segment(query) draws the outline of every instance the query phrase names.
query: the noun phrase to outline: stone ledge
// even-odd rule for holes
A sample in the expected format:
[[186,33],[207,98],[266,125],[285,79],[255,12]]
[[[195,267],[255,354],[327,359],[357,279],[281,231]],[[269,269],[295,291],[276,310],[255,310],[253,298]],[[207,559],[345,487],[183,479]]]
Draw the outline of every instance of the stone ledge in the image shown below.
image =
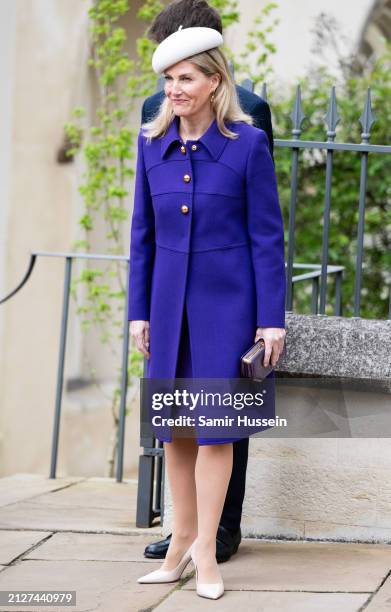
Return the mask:
[[337,316],[313,315],[299,315],[287,311],[286,316],[286,355],[280,359],[276,372],[277,376],[293,375],[321,377],[323,382],[332,379],[344,380],[347,385],[359,380],[377,381],[381,388],[391,391],[391,320],[380,320],[349,318]]

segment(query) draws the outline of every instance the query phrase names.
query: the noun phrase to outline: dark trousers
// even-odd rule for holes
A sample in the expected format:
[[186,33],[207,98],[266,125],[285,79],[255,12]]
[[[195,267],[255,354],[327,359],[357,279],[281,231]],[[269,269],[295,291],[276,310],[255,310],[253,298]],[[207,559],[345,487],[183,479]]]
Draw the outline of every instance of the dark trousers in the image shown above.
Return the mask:
[[225,501],[220,521],[223,526],[229,530],[236,531],[239,529],[241,520],[243,503],[245,494],[246,474],[248,458],[249,441],[248,437],[233,443],[233,467]]

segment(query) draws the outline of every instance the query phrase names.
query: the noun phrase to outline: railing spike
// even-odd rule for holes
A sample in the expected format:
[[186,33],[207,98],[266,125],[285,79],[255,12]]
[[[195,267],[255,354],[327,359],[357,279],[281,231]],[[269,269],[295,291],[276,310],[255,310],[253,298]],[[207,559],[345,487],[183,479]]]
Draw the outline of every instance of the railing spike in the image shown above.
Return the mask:
[[266,82],[263,82],[262,85],[261,92],[261,96],[266,102],[268,98],[267,91],[267,87]]
[[368,86],[367,91],[366,98],[363,112],[359,120],[361,124],[363,131],[361,135],[362,142],[369,142],[371,128],[373,124],[376,120],[376,116],[372,113],[371,94],[371,90]]
[[251,92],[255,91],[254,90],[254,83],[251,79],[247,78],[242,81],[241,86],[245,89]]
[[334,141],[336,134],[336,127],[339,121],[340,121],[340,117],[338,112],[336,96],[335,89],[335,85],[333,85],[331,91],[328,109],[326,114],[324,118],[328,129],[327,134],[328,141]]
[[301,132],[301,125],[306,116],[305,115],[302,107],[301,98],[301,89],[300,84],[297,87],[295,101],[293,110],[291,114],[292,123],[293,123],[292,135],[296,138],[300,136]]

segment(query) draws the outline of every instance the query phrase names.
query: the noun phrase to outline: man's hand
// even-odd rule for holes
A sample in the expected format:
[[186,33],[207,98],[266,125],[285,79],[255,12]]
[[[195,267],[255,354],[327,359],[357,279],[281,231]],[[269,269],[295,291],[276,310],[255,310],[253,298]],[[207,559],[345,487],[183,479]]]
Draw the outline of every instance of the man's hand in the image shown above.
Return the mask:
[[150,336],[150,326],[149,321],[135,320],[130,322],[130,334],[133,339],[138,350],[140,350],[149,360],[150,356],[149,348]]
[[265,352],[263,364],[266,368],[269,364],[269,360],[271,356],[271,364],[274,368],[283,350],[286,333],[285,328],[262,327],[258,327],[256,331],[254,342],[257,342],[261,338],[263,338],[265,342]]

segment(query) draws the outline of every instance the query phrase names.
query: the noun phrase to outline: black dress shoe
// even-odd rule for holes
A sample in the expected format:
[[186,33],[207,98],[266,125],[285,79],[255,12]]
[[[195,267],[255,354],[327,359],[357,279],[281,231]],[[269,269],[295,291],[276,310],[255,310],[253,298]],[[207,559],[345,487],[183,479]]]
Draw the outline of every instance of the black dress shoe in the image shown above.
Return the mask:
[[239,545],[241,541],[241,531],[240,527],[236,532],[233,533],[220,524],[218,528],[216,540],[216,558],[218,563],[225,562],[229,560],[231,556],[237,552]]
[[[233,534],[223,526],[219,524],[216,540],[216,559],[218,563],[227,562],[231,556],[237,552],[241,539],[241,532],[240,528]],[[164,559],[166,555],[171,539],[172,534],[169,534],[165,539],[149,544],[144,551],[144,556],[148,558],[157,559]]]
[[148,558],[157,559],[165,559],[167,551],[171,540],[172,534],[170,534],[164,539],[147,545],[144,551],[144,556]]

